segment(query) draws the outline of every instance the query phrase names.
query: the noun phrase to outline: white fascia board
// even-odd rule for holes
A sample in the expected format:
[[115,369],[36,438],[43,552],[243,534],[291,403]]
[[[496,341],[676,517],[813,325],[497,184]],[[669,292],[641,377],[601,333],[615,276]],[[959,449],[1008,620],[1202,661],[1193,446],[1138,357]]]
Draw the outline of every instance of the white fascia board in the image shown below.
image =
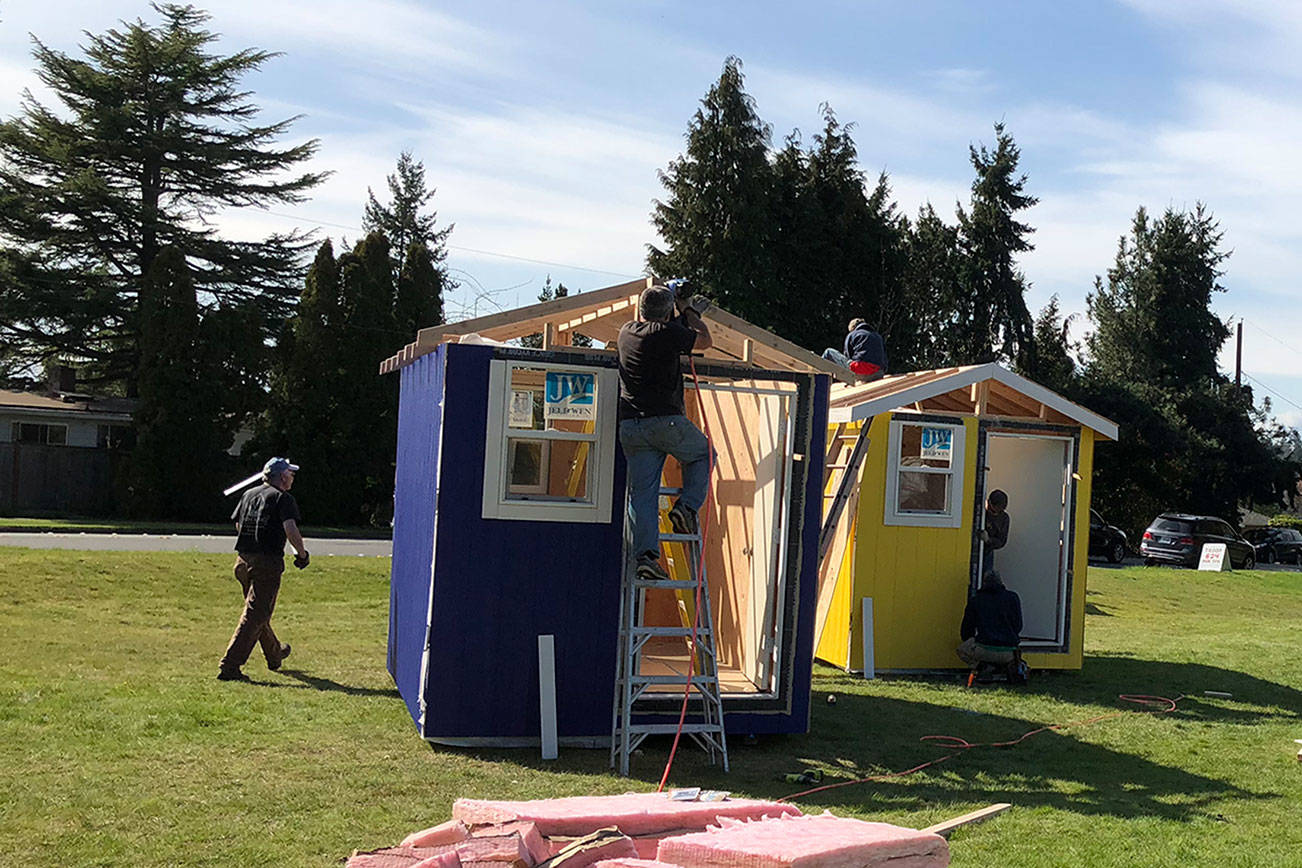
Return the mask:
[[1118,436],[1118,425],[1113,421],[1094,413],[1051,390],[1013,372],[996,365],[991,365],[994,369],[993,378],[1005,385],[1092,429],[1106,438],[1115,441]]
[[999,366],[992,363],[960,370],[949,376],[919,384],[887,395],[845,408],[849,410],[849,416],[843,419],[835,418],[830,414],[829,421],[858,422],[882,413],[889,412],[926,399],[991,378]]

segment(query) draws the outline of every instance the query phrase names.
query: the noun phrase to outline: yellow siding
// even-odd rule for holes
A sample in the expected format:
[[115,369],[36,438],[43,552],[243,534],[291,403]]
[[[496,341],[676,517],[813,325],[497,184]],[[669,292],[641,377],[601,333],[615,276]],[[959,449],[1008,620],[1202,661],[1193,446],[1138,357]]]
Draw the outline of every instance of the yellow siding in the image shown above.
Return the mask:
[[855,580],[850,602],[850,669],[863,667],[862,626],[862,597],[874,598],[874,647],[876,668],[885,669],[947,668],[955,666],[954,648],[967,594],[971,550],[972,502],[975,492],[977,419],[962,419],[965,428],[964,489],[958,494],[963,512],[959,528],[884,526],[885,496],[890,414],[875,417],[870,430],[871,445],[863,473],[854,556]]
[[[976,463],[978,424],[976,417],[962,419],[965,428],[964,483],[960,495],[963,514],[959,528],[928,528],[883,525],[890,414],[875,417],[870,430],[870,446],[862,471],[858,512],[816,657],[855,671],[863,667],[862,626],[862,598],[873,597],[875,666],[879,669],[933,669],[961,667],[954,653],[968,589],[972,538],[973,506],[977,481]],[[1069,626],[1069,651],[1065,654],[1030,653],[1025,656],[1032,668],[1079,669],[1082,661],[1094,431],[1081,430],[1078,480],[1075,485],[1076,515]]]

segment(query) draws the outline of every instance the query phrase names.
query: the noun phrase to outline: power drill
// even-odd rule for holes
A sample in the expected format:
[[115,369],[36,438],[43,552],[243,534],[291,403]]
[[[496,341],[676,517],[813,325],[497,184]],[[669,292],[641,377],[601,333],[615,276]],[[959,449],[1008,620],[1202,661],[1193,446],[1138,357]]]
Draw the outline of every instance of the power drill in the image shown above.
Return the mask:
[[708,298],[698,292],[695,283],[687,278],[676,278],[667,281],[665,285],[686,308],[692,310],[699,315],[703,314],[714,305]]

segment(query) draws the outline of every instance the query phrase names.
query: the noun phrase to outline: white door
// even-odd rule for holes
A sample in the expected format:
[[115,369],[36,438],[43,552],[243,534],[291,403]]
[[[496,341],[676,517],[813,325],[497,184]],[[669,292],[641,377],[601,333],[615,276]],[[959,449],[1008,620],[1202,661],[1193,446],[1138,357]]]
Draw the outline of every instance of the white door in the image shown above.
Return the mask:
[[987,435],[985,493],[1001,488],[1008,496],[1009,536],[1005,548],[995,551],[995,565],[1007,587],[1019,594],[1023,611],[1023,642],[1061,643],[1065,620],[1065,547],[1070,485],[1071,440],[1065,438],[991,433]]

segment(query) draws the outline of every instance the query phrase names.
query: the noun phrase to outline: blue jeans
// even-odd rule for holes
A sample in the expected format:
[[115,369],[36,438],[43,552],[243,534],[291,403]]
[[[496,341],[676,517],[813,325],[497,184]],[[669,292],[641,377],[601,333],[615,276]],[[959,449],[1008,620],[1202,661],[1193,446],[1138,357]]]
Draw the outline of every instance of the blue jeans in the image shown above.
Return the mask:
[[698,511],[705,502],[710,461],[708,441],[702,432],[684,415],[672,415],[621,420],[619,430],[620,442],[626,457],[628,486],[628,517],[631,528],[634,557],[650,552],[659,555],[659,493],[665,456],[672,455],[679,461],[682,471],[683,486],[679,499],[686,506]]

